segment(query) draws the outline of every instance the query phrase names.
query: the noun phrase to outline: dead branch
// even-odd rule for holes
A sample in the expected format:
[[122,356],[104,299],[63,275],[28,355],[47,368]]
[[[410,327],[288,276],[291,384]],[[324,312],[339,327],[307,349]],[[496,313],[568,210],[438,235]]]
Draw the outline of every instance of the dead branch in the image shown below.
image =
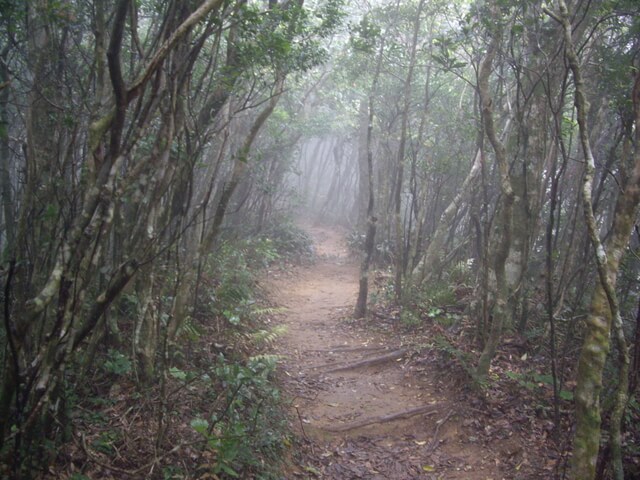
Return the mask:
[[442,425],[454,414],[454,410],[450,410],[444,417],[436,422],[436,426],[433,437],[427,448],[427,453],[430,454],[437,448],[438,444],[438,437],[439,431]]
[[328,370],[323,373],[332,373],[377,365],[391,361],[402,357],[407,353],[407,349],[400,349],[389,353],[379,356],[363,360],[353,363],[338,367]]
[[332,427],[324,428],[324,430],[331,432],[344,432],[356,429],[375,424],[379,424],[386,423],[402,419],[406,419],[418,415],[432,415],[437,413],[437,406],[431,405],[423,405],[418,407],[417,407],[397,413],[370,418],[336,427]]
[[297,406],[294,406],[295,410],[296,410],[297,414],[299,420],[302,433],[304,437],[307,441],[310,441],[305,431],[303,421],[299,410]]

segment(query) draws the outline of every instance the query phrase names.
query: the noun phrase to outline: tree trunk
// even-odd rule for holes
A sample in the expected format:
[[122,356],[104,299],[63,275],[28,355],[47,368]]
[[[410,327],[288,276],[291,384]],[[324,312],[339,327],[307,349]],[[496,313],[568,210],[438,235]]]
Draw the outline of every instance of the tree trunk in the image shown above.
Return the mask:
[[418,266],[414,269],[413,276],[417,280],[415,285],[419,285],[429,281],[440,272],[447,232],[455,215],[460,207],[466,200],[473,190],[473,186],[479,176],[482,159],[482,154],[481,149],[478,149],[474,158],[471,168],[457,194],[442,214],[432,238]]
[[366,141],[364,145],[366,149],[367,167],[368,198],[367,209],[367,230],[365,240],[365,249],[364,254],[360,268],[359,287],[358,295],[354,311],[354,318],[363,318],[366,314],[367,310],[368,290],[368,276],[371,262],[373,257],[377,225],[377,219],[375,215],[375,195],[373,177],[374,177],[372,143],[374,112],[374,96],[376,93],[378,81],[381,69],[385,45],[384,40],[382,36],[382,42],[379,48],[378,55],[370,92],[368,98],[368,111]]
[[[577,480],[591,480],[595,478],[601,431],[600,395],[605,361],[610,348],[610,332],[612,327],[618,344],[620,368],[615,403],[611,418],[611,448],[616,480],[623,479],[621,444],[621,420],[627,403],[629,358],[615,288],[619,263],[628,243],[635,219],[640,198],[640,149],[636,148],[634,155],[634,169],[619,195],[616,204],[612,231],[605,249],[600,240],[592,205],[592,194],[595,160],[591,149],[587,115],[589,107],[578,57],[573,44],[572,31],[568,10],[564,0],[558,0],[560,14],[545,10],[563,26],[566,57],[573,75],[575,87],[575,103],[581,144],[585,161],[585,172],[583,184],[583,209],[590,240],[594,249],[599,281],[593,294],[586,324],[586,332],[578,365],[576,393],[576,427],[570,471],[570,478]],[[640,133],[637,128],[640,123],[640,73],[636,77],[632,95],[636,127],[636,141],[640,140]]]
[[404,97],[404,104],[402,112],[400,138],[397,153],[397,167],[396,180],[394,188],[394,212],[395,246],[395,299],[399,304],[402,300],[402,285],[404,273],[405,258],[407,251],[404,247],[404,228],[402,220],[402,200],[405,160],[405,153],[407,137],[407,130],[409,118],[409,112],[411,104],[411,90],[416,60],[416,55],[422,12],[425,0],[420,0],[416,11],[408,70],[404,85],[403,93]]
[[4,234],[0,233],[0,261],[4,260],[5,252],[12,251],[15,237],[15,208],[13,200],[14,197],[12,189],[11,174],[11,154],[9,146],[9,101],[10,81],[9,74],[6,63],[6,57],[9,49],[6,46],[0,57],[0,95],[0,201],[2,205],[3,222],[1,219],[0,223],[4,228]]
[[[204,236],[198,248],[197,263],[201,257],[211,251],[220,231],[226,212],[234,192],[244,176],[252,146],[260,130],[275,108],[284,88],[285,74],[279,74],[274,87],[274,93],[265,107],[255,119],[243,143],[235,154],[231,177],[224,186],[214,214],[213,221],[209,231]],[[167,339],[169,343],[174,343],[183,321],[189,317],[188,307],[193,303],[189,301],[193,286],[191,280],[194,276],[197,265],[193,264],[188,267],[191,271],[178,286],[172,309],[172,314],[169,326]]]
[[501,337],[502,331],[508,312],[508,307],[507,303],[508,291],[505,268],[511,245],[512,213],[514,198],[505,146],[498,138],[494,125],[492,100],[489,90],[489,79],[494,59],[501,41],[502,31],[499,20],[494,12],[497,26],[492,38],[485,57],[478,71],[478,87],[482,108],[482,118],[485,132],[494,150],[500,177],[500,186],[502,197],[501,202],[498,207],[499,217],[495,228],[498,238],[493,253],[493,268],[496,279],[495,301],[490,332],[478,362],[475,372],[476,377],[479,382],[484,382],[489,372],[490,364],[494,356]]
[[369,119],[367,102],[364,98],[360,100],[359,111],[358,146],[357,158],[358,166],[358,185],[357,208],[357,229],[358,233],[365,231],[368,227],[367,216],[368,218],[369,182],[368,155],[367,138],[368,140],[368,125]]

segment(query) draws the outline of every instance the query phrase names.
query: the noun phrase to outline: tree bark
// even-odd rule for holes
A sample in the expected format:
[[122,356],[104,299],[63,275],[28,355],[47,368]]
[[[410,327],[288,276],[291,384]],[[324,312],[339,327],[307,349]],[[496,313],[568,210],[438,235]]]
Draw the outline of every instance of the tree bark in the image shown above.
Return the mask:
[[481,149],[478,149],[474,158],[471,168],[458,192],[442,214],[439,221],[431,241],[417,267],[414,269],[413,276],[417,280],[415,285],[419,285],[429,281],[440,271],[448,229],[458,210],[461,207],[473,190],[473,187],[479,176],[482,162],[482,154]]
[[502,33],[501,20],[494,9],[494,17],[496,25],[496,31],[492,33],[492,37],[486,54],[480,66],[478,73],[478,87],[482,108],[482,118],[485,132],[493,148],[500,177],[501,201],[498,207],[500,217],[495,229],[498,237],[493,253],[493,268],[496,279],[495,301],[490,332],[478,362],[475,372],[477,380],[481,382],[485,380],[489,372],[490,364],[494,356],[501,337],[502,331],[508,312],[507,302],[508,290],[505,268],[511,245],[512,213],[514,198],[505,146],[500,140],[496,132],[493,117],[493,103],[489,90],[489,78],[492,69],[493,61],[496,55],[501,41]]
[[354,312],[354,318],[363,318],[366,314],[367,310],[368,290],[368,278],[370,266],[373,257],[374,251],[377,223],[378,219],[375,215],[375,195],[373,178],[374,178],[372,143],[374,112],[374,96],[376,92],[379,77],[381,69],[385,45],[383,37],[378,53],[378,56],[371,87],[368,98],[368,117],[365,147],[366,149],[368,194],[367,213],[367,230],[365,238],[364,253],[360,268],[359,285],[359,289]]
[[11,154],[9,146],[9,94],[10,90],[9,85],[10,80],[6,62],[9,49],[6,46],[0,56],[0,84],[5,85],[0,91],[0,199],[2,206],[3,221],[0,220],[0,223],[4,228],[5,239],[0,234],[0,261],[3,261],[4,252],[12,251],[15,238],[15,207],[13,199],[14,195],[12,189],[11,176]]
[[[610,348],[610,333],[613,328],[619,351],[619,372],[615,403],[611,418],[611,449],[613,458],[614,476],[617,480],[623,479],[621,443],[621,422],[628,398],[628,378],[629,359],[615,287],[620,260],[628,243],[635,219],[640,198],[640,149],[635,148],[633,172],[618,196],[614,215],[612,232],[605,249],[601,242],[592,204],[592,195],[595,161],[590,142],[587,116],[589,107],[580,64],[573,42],[572,28],[565,0],[558,0],[559,14],[546,10],[549,15],[561,24],[564,32],[565,54],[573,75],[575,90],[575,105],[578,123],[580,140],[585,162],[585,172],[583,182],[583,210],[590,241],[594,249],[599,281],[593,294],[586,324],[586,332],[578,365],[576,393],[576,427],[570,471],[570,478],[577,480],[595,480],[601,433],[600,395],[605,361]],[[640,74],[637,74],[632,94],[636,127],[636,142],[640,137],[637,127],[640,123]]]
[[195,273],[194,269],[200,258],[211,250],[218,235],[228,207],[234,192],[244,176],[252,146],[260,130],[275,108],[283,90],[286,75],[279,73],[274,86],[272,97],[254,121],[243,143],[234,156],[233,170],[230,178],[224,186],[214,214],[213,221],[209,231],[204,235],[198,249],[193,267],[187,267],[190,271],[186,277],[182,279],[174,299],[171,319],[168,329],[168,339],[170,343],[174,342],[184,320],[190,316],[188,312],[190,293],[193,287],[192,280]]
[[409,112],[411,104],[411,90],[416,60],[416,55],[422,12],[425,0],[420,0],[415,15],[408,70],[403,89],[404,105],[402,110],[400,138],[397,153],[397,167],[396,180],[394,188],[394,219],[395,241],[395,298],[397,303],[402,302],[402,286],[404,273],[405,257],[408,253],[404,244],[404,228],[402,220],[402,198],[404,178],[405,154],[409,116]]

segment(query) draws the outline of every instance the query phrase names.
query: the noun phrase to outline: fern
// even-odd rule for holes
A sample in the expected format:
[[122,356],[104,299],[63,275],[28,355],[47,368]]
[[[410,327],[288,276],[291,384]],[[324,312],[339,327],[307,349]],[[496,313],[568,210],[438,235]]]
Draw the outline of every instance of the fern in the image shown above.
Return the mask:
[[473,367],[473,359],[470,354],[458,348],[443,335],[438,334],[434,339],[434,343],[437,349],[456,359],[458,363],[464,370],[474,381],[478,382],[478,380]]
[[260,308],[256,308],[252,309],[251,314],[255,316],[269,316],[284,313],[287,311],[287,307],[262,307]]
[[265,365],[274,365],[284,357],[282,355],[274,354],[257,354],[249,358],[249,363],[261,363]]
[[196,341],[201,337],[202,333],[201,329],[194,323],[189,316],[184,322],[181,328],[181,335],[187,338],[192,341]]
[[257,346],[264,345],[270,345],[274,343],[278,338],[286,333],[287,329],[286,325],[277,325],[270,329],[261,329],[249,334],[249,338],[251,342]]

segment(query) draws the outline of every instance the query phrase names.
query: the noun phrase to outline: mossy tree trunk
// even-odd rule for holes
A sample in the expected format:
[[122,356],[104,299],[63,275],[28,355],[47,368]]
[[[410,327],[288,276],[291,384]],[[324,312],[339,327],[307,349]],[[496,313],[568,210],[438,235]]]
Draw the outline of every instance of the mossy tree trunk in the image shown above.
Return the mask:
[[619,372],[617,389],[611,419],[611,447],[615,480],[623,480],[621,441],[621,422],[628,398],[628,377],[629,359],[615,287],[620,260],[627,246],[636,217],[640,194],[640,151],[638,147],[640,118],[640,74],[636,75],[632,96],[636,129],[636,144],[632,173],[625,181],[618,196],[614,213],[612,230],[606,245],[601,242],[592,204],[592,196],[595,161],[589,138],[588,113],[589,107],[579,59],[574,46],[569,12],[564,0],[558,0],[559,14],[546,9],[549,15],[560,23],[564,31],[565,55],[572,73],[575,87],[574,105],[576,109],[580,140],[585,162],[585,171],[582,191],[584,216],[597,267],[598,279],[586,321],[586,330],[578,366],[576,393],[576,426],[569,478],[577,480],[591,480],[596,478],[596,468],[601,436],[601,415],[600,398],[605,362],[610,349],[610,336],[612,329],[617,342],[619,361]]
[[491,362],[494,356],[501,337],[508,311],[507,299],[508,295],[508,288],[505,268],[511,245],[512,215],[514,196],[512,188],[506,149],[496,132],[493,115],[493,102],[489,89],[489,80],[494,60],[500,46],[502,34],[501,19],[497,16],[497,11],[494,6],[493,16],[495,20],[496,27],[494,31],[490,32],[491,38],[487,51],[478,71],[478,88],[482,110],[482,117],[485,133],[493,148],[500,177],[501,202],[498,207],[498,216],[495,227],[497,237],[492,253],[493,261],[492,265],[496,280],[496,286],[493,311],[493,317],[489,334],[475,370],[476,379],[481,382],[487,377]]

